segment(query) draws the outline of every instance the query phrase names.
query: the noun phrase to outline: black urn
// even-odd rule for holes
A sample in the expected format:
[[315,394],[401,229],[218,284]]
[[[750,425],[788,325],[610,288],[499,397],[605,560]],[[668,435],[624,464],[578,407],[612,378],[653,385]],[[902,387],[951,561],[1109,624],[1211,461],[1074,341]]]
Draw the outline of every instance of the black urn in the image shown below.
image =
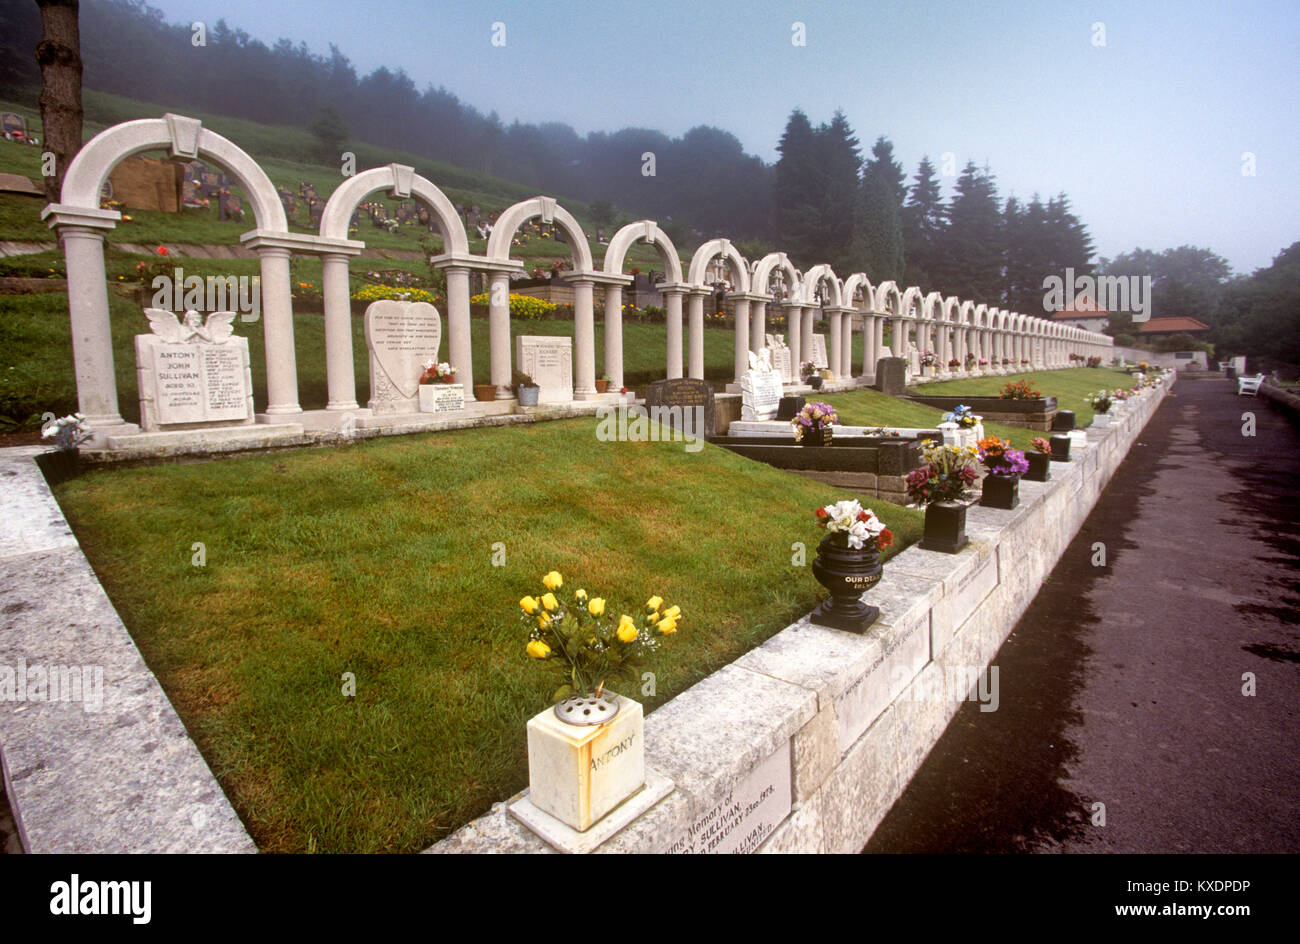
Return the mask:
[[1066,462],[1070,461],[1070,456],[1071,438],[1067,435],[1053,435],[1050,439],[1051,450],[1050,459],[1054,461]]
[[1050,467],[1051,457],[1048,453],[1034,452],[1026,452],[1026,458],[1029,464],[1028,472],[1022,477],[1028,481],[1045,482],[1051,478]]
[[865,604],[860,596],[879,582],[883,572],[879,550],[870,539],[860,550],[848,547],[841,534],[828,534],[820,543],[812,567],[814,576],[831,594],[830,599],[818,605],[810,617],[811,623],[856,632],[865,632],[879,616],[879,608]]
[[1012,475],[1005,476],[989,474],[985,478],[982,485],[981,506],[1007,510],[1013,509],[1019,505],[1018,487],[1020,476]]
[[965,531],[967,505],[959,502],[933,502],[926,506],[923,537],[920,546],[925,549],[948,553],[957,553],[969,543]]

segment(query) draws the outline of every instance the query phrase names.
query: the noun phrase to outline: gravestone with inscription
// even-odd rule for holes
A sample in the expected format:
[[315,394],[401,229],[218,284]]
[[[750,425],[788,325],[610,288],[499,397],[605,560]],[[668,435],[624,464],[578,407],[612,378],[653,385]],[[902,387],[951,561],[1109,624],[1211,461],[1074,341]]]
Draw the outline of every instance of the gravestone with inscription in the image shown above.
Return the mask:
[[572,337],[518,335],[516,339],[516,361],[517,369],[530,376],[540,388],[538,398],[540,403],[564,403],[573,401],[572,357]]
[[2,127],[4,135],[16,137],[21,139],[26,136],[25,118],[17,113],[4,112],[0,117],[0,124]]
[[365,336],[370,355],[371,396],[368,405],[376,413],[419,413],[419,382],[427,360],[437,359],[441,335],[441,320],[434,306],[426,302],[381,300],[368,305],[365,314]]
[[906,391],[907,371],[907,362],[905,358],[899,357],[884,357],[877,362],[876,375],[874,385],[876,389],[890,396],[900,396]]
[[790,813],[792,797],[790,742],[786,741],[782,746],[737,783],[718,803],[695,818],[667,849],[669,854],[704,854],[753,853]]
[[742,407],[742,421],[748,422],[770,420],[776,417],[783,392],[783,385],[780,375],[771,368],[770,362],[766,357],[759,359],[751,352],[749,356],[750,368],[741,379]]
[[[715,435],[716,423],[716,407],[714,390],[706,380],[691,378],[676,378],[653,382],[648,387],[645,394],[646,407],[650,412],[651,418],[662,417],[661,422],[666,422],[693,435],[709,437]],[[654,408],[661,408],[657,414]]]
[[812,360],[814,364],[818,369],[829,369],[829,364],[827,352],[826,336],[821,334],[814,334],[812,338]]
[[247,338],[233,335],[234,312],[211,312],[206,321],[195,311],[187,311],[183,319],[168,310],[145,308],[152,334],[134,336],[142,430],[149,431],[253,424],[254,410]]

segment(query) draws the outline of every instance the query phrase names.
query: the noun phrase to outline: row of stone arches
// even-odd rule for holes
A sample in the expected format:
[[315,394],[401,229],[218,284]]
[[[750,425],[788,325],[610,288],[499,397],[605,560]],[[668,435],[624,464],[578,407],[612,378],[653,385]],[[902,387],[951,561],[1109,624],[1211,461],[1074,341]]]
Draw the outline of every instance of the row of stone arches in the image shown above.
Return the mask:
[[[499,215],[482,257],[472,254],[461,217],[443,191],[408,165],[392,164],[355,174],[338,187],[327,202],[316,234],[291,233],[275,188],[260,166],[239,147],[190,118],[169,113],[161,118],[129,121],[103,131],[84,146],[68,168],[59,203],[47,206],[41,215],[57,232],[67,258],[68,290],[80,410],[97,430],[124,427],[117,400],[103,253],[104,237],[121,215],[99,208],[99,193],[113,166],[130,155],[164,148],[180,159],[204,158],[222,166],[246,194],[256,226],[239,239],[260,258],[267,383],[266,417],[273,422],[300,414],[289,269],[291,253],[316,254],[322,259],[328,394],[326,413],[341,415],[357,410],[347,261],[365,248],[364,242],[349,238],[348,225],[356,206],[377,191],[424,202],[443,237],[443,252],[432,261],[446,272],[448,358],[466,385],[474,383],[470,330],[470,274],[481,271],[489,286],[489,382],[508,398],[512,381],[508,281],[524,264],[509,257],[512,238],[532,218],[559,227],[567,238],[573,268],[564,276],[574,287],[574,399],[595,398],[594,308],[596,286],[604,292],[604,371],[616,390],[623,385],[622,291],[633,279],[622,272],[628,250],[638,242],[657,248],[667,277],[658,285],[667,315],[667,377],[703,377],[704,298],[712,292],[717,273],[725,273],[735,320],[734,369],[737,380],[747,368],[748,353],[766,345],[766,311],[779,306],[787,320],[792,361],[809,360],[814,320],[827,318],[830,369],[845,379],[856,375],[850,357],[855,329],[865,335],[859,376],[872,376],[879,356],[906,355],[911,344],[937,354],[945,368],[951,354],[965,363],[967,351],[989,360],[990,372],[999,372],[1004,357],[1042,367],[1065,366],[1070,354],[1103,355],[1112,343],[1107,337],[1047,321],[886,281],[874,287],[863,272],[841,279],[825,264],[800,272],[782,252],[748,262],[728,239],[712,239],[699,246],[684,274],[677,249],[656,222],[646,219],[623,226],[612,238],[598,270],[579,221],[551,197],[540,196],[515,204]],[[891,349],[884,348],[885,324],[891,324]],[[689,330],[683,364],[683,317]]]

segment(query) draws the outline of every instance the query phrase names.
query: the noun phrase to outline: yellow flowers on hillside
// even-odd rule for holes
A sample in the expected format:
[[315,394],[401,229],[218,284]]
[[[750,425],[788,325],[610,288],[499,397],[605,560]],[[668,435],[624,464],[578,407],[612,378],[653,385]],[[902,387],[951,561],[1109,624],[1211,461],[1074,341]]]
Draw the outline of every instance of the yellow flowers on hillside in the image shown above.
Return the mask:
[[[508,295],[510,314],[511,319],[534,320],[541,320],[554,314],[558,307],[555,303],[538,298],[511,293]],[[470,303],[478,305],[489,305],[490,297],[488,293],[471,296]]]

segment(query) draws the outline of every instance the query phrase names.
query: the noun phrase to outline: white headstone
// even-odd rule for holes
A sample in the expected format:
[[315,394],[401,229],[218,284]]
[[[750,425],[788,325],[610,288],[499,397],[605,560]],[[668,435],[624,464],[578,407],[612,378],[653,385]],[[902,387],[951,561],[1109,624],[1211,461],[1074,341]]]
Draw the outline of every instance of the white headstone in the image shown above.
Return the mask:
[[825,335],[819,334],[814,334],[812,338],[812,358],[814,366],[820,369],[828,369],[829,365]]
[[377,413],[419,412],[418,390],[425,363],[431,359],[437,360],[441,334],[441,322],[437,310],[430,303],[390,300],[380,300],[370,304],[365,311],[365,336],[370,355],[370,374],[371,396],[368,406]]
[[793,382],[793,367],[789,348],[778,346],[771,349],[773,368],[784,382]]
[[216,312],[209,315],[206,326],[198,313],[188,312],[183,320],[166,310],[146,309],[154,333],[134,336],[142,429],[150,431],[165,427],[189,427],[197,425],[246,425],[255,422],[247,338],[233,335],[232,325],[235,315],[231,312]]
[[772,370],[751,370],[746,372],[741,382],[742,402],[742,421],[758,421],[774,419],[776,415],[783,392],[783,387],[780,375]]
[[539,402],[569,402],[573,400],[572,359],[572,337],[520,335],[516,337],[516,368],[529,376],[540,387]]

